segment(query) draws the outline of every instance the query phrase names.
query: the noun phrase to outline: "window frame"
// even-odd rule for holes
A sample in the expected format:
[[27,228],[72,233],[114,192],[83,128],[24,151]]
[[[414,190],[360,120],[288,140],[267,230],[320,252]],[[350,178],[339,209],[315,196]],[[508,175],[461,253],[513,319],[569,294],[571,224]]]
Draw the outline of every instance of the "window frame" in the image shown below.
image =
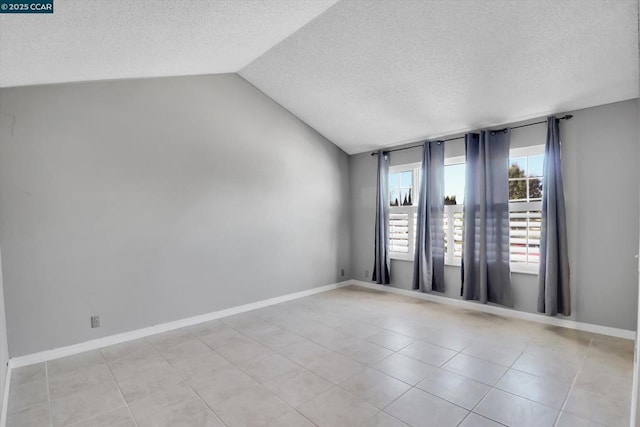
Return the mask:
[[[518,201],[509,201],[510,224],[509,228],[511,231],[511,212],[532,211],[542,211],[542,200],[520,200]],[[538,144],[536,145],[532,145],[510,149],[509,152],[509,158],[524,157],[539,155],[545,155],[545,144]],[[539,272],[539,264],[526,263],[526,264],[511,262],[511,249],[510,250],[510,271],[517,273],[530,274],[537,275]],[[509,238],[511,247],[511,232]],[[543,175],[540,179],[544,179]]]
[[[389,206],[389,213],[408,213],[408,253],[397,252],[390,249],[390,236],[388,241],[390,259],[409,261],[414,261],[415,245],[416,220],[419,196],[419,172],[422,167],[422,162],[414,162],[389,167],[389,176],[393,173],[412,171],[412,198],[415,203],[411,206]],[[387,189],[390,193],[391,188]]]
[[[453,236],[454,226],[454,217],[456,212],[463,212],[464,208],[464,204],[458,204],[454,205],[448,205],[444,206],[444,216],[443,220],[447,218],[447,230],[444,230],[447,236]],[[459,258],[455,257],[455,244],[448,244],[446,237],[445,240],[445,245],[447,250],[445,252],[445,265],[460,267],[462,263],[462,257]],[[444,159],[444,167],[448,166],[462,164],[466,164],[466,158],[465,154],[460,156],[453,156]]]

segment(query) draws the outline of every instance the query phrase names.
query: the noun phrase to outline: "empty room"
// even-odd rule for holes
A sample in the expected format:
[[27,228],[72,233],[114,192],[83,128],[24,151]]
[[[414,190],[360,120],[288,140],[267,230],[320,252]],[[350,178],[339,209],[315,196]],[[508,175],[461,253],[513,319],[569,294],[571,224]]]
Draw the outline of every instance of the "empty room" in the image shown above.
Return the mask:
[[635,0],[0,0],[0,427],[293,426],[349,427],[640,426],[637,351],[640,220],[639,2]]

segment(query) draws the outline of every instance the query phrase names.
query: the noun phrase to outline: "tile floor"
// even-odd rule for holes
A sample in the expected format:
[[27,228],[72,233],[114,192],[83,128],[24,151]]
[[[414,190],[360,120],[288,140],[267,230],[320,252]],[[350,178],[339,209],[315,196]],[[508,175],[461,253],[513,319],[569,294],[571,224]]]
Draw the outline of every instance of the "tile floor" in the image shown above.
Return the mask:
[[227,318],[16,370],[12,373],[8,415],[8,427],[29,426],[140,426],[438,426],[628,426],[630,400],[633,342],[506,318],[355,287],[348,287]]

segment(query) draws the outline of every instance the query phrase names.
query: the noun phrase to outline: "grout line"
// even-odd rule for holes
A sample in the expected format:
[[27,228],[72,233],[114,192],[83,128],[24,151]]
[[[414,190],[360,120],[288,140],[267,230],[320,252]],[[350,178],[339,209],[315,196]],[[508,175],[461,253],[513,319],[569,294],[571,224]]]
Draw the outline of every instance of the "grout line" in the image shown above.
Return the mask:
[[101,356],[109,372],[111,377],[115,384],[124,402],[128,412],[136,427],[138,426],[138,423],[132,412],[128,402],[125,397],[120,385],[112,371],[111,367],[108,363],[102,352],[99,350],[97,350]]
[[563,413],[568,401],[569,396],[573,390],[577,381],[577,379],[581,372],[588,355],[589,351],[591,348],[594,339],[590,338],[589,344],[585,353],[581,360],[579,367],[574,377],[571,385],[568,391],[565,396],[563,403],[554,423],[554,426],[557,426],[560,419],[561,414]]

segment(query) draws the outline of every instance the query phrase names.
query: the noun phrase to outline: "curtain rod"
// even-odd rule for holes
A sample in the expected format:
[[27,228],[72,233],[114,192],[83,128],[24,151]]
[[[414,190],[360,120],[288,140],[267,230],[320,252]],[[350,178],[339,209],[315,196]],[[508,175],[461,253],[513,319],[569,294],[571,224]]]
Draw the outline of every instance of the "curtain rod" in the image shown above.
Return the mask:
[[[383,154],[386,154],[392,152],[405,150],[415,148],[423,147],[422,143],[421,145],[417,145],[408,147],[393,149],[383,151]],[[508,129],[516,129],[541,124],[546,124],[548,121],[542,121],[538,122],[532,123],[511,127]],[[437,140],[444,142],[464,139],[466,137],[462,136],[460,137],[452,138],[441,140]],[[570,120],[573,116],[571,115],[566,115],[564,116],[557,119],[559,120]],[[371,152],[371,156],[377,155],[379,152]]]

